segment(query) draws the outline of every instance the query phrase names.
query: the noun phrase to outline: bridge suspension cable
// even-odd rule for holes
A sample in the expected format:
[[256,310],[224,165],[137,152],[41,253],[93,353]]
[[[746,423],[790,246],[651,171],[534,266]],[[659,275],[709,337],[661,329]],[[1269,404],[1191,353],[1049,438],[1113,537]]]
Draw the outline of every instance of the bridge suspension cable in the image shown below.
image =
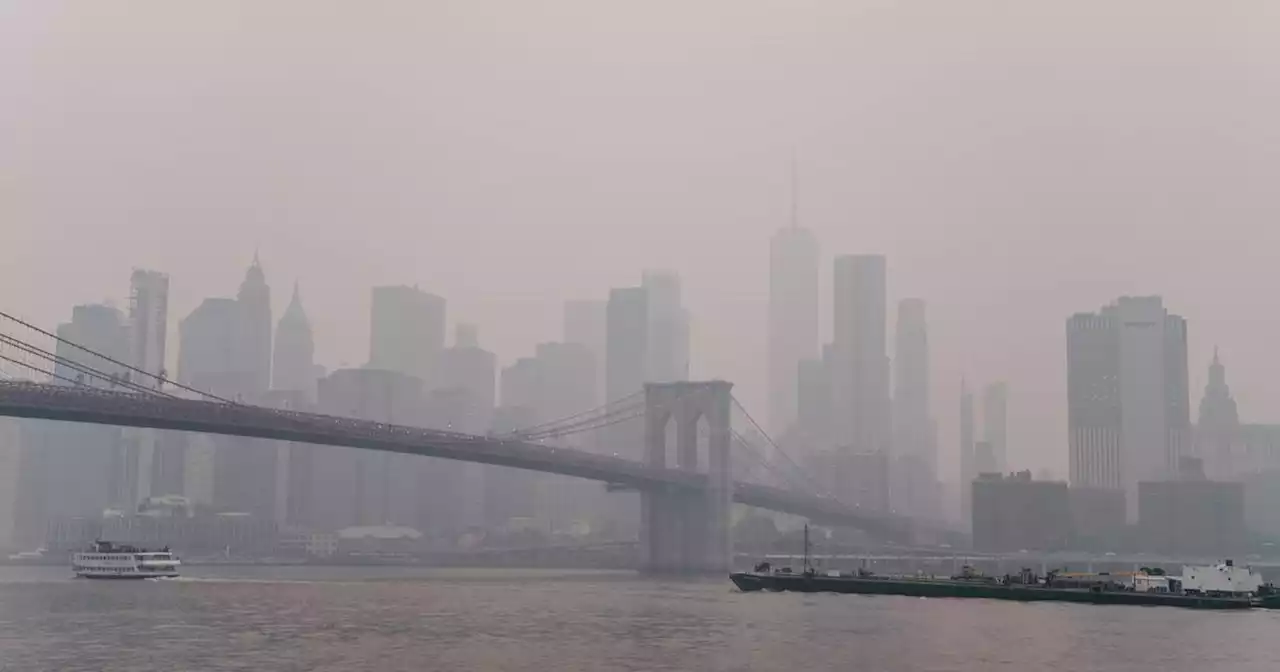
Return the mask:
[[[0,354],[0,360],[6,361],[32,371],[49,376],[56,379],[76,385],[80,384],[78,381],[62,376],[51,371],[47,371],[37,366]],[[0,375],[3,375],[7,379],[12,380],[15,378],[11,375],[0,371]]]
[[[6,320],[46,337],[131,372],[137,373],[156,382],[156,390],[163,392],[162,387],[166,384],[172,385],[177,388],[197,395],[202,398],[229,404],[233,404],[237,402],[171,380],[118,360],[95,350],[61,337],[56,334],[43,329],[27,321],[0,310],[0,319]],[[144,386],[139,386],[147,390],[151,389]]]
[[731,427],[730,432],[733,440],[744,449],[754,465],[761,468],[766,472],[773,475],[777,479],[779,484],[800,491],[807,489],[809,485],[798,483],[795,475],[781,469],[776,465],[748,439],[741,433]]
[[537,431],[516,433],[514,436],[525,440],[546,438],[577,433],[591,429],[598,424],[611,422],[619,416],[632,416],[643,411],[640,404],[632,403],[625,406],[613,409],[595,417],[590,417],[557,426],[549,426]]
[[528,441],[539,441],[551,438],[560,438],[595,430],[633,420],[644,416],[645,412],[643,408],[624,411],[616,411],[586,423],[580,423],[546,432],[529,435],[521,435],[515,438]]
[[551,427],[558,427],[592,414],[607,409],[612,406],[620,405],[643,394],[643,389],[621,398],[614,400],[593,408],[560,418],[543,422],[510,432],[503,436],[523,436],[537,433]]
[[548,426],[536,431],[524,431],[511,434],[510,438],[522,440],[540,440],[578,434],[621,422],[641,416],[644,412],[642,404],[632,402],[626,405],[593,417],[587,417],[573,422],[552,426]]
[[[632,401],[594,418],[589,418],[557,427],[553,427],[537,432],[516,434],[514,438],[537,441],[549,438],[558,438],[595,430],[644,417],[649,411],[646,400],[636,398],[645,393],[640,391],[610,403],[616,405],[628,400]],[[682,393],[653,410],[663,411],[672,408],[685,395]],[[607,404],[592,411],[606,408],[611,404]]]
[[732,400],[733,405],[737,407],[758,434],[763,437],[777,455],[781,456],[792,468],[802,478],[808,483],[808,487],[817,492],[821,492],[833,498],[832,494],[821,488],[816,479],[804,469],[783,450],[761,426],[739,400],[734,396]]
[[25,362],[20,364],[46,374],[54,378],[75,384],[85,384],[83,380],[73,379],[54,373],[59,365],[80,373],[79,378],[87,375],[89,384],[96,378],[111,387],[119,386],[133,391],[174,398],[174,396],[157,389],[152,389],[131,381],[126,373],[124,377],[114,374],[109,374],[84,363],[58,355],[6,334],[0,333],[0,343],[50,363],[54,366],[54,371],[39,369]]
[[[63,360],[61,365],[81,373],[77,378],[71,378],[57,373],[56,368],[59,363],[59,358],[42,349],[6,335],[0,333],[0,349],[9,348],[12,356],[0,354],[0,361],[5,361],[15,365],[26,371],[34,372],[56,380],[60,380],[75,385],[82,385],[84,376],[88,374],[91,380],[96,377],[108,383],[109,377],[105,374],[98,375],[80,368],[77,363]],[[50,363],[54,364],[54,371],[43,368]],[[11,374],[6,374],[10,379],[15,377]],[[35,363],[31,362],[34,354]]]

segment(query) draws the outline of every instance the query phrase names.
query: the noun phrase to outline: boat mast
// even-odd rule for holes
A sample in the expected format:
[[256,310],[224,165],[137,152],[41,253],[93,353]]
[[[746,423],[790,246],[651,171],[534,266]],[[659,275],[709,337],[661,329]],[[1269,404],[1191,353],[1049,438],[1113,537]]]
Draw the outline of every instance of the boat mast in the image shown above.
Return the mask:
[[804,527],[804,537],[803,572],[807,574],[810,572],[810,563],[809,554],[810,550],[809,529],[809,525],[806,523]]

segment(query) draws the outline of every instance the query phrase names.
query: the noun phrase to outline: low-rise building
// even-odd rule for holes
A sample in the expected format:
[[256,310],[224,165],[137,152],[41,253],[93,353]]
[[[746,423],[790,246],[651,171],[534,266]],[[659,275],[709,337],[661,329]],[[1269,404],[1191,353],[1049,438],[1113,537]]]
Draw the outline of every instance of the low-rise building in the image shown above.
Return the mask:
[[992,473],[980,474],[972,484],[972,520],[974,548],[981,551],[1010,552],[1023,550],[1052,551],[1068,548],[1071,520],[1067,483],[1058,481],[1034,481],[1029,470],[1007,475]]
[[1126,507],[1124,490],[1094,487],[1071,487],[1068,492],[1071,523],[1071,549],[1101,552],[1114,551],[1124,545],[1126,533]]
[[1139,484],[1139,535],[1143,549],[1152,552],[1217,557],[1241,549],[1245,542],[1244,509],[1244,487],[1241,483],[1201,481],[1177,481],[1143,482]]

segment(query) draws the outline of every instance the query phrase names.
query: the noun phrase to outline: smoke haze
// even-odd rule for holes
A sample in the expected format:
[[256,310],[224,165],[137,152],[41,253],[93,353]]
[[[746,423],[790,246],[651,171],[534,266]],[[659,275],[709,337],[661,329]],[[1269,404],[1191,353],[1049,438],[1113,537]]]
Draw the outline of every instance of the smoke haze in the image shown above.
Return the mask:
[[1275,310],[1280,149],[1280,4],[1262,1],[879,2],[866,0],[716,0],[627,3],[592,0],[409,2],[221,2],[0,0],[0,306],[48,327],[67,319],[72,304],[126,297],[131,266],[172,274],[171,323],[188,314],[206,296],[232,296],[256,248],[260,252],[278,316],[298,279],[315,329],[317,360],[329,367],[364,364],[368,356],[370,286],[409,283],[448,298],[449,322],[478,322],[481,340],[505,364],[560,336],[562,300],[605,297],[609,287],[638,284],[643,267],[679,271],[693,320],[692,374],[734,380],[743,403],[764,413],[769,236],[790,219],[789,164],[794,154],[800,172],[799,217],[823,246],[823,331],[829,337],[832,254],[887,254],[890,304],[910,295],[927,299],[943,475],[954,475],[959,379],[1009,381],[1009,464],[1066,472],[1064,319],[1125,294],[1157,294],[1189,323],[1192,403],[1199,399],[1212,347],[1219,344],[1243,419],[1275,422],[1280,393],[1268,367],[1280,329]]

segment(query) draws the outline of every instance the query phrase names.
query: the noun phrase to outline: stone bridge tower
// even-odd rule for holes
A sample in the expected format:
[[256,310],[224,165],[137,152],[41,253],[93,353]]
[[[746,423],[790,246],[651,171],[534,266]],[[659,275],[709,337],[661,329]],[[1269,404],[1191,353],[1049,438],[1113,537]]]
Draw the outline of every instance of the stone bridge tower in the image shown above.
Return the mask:
[[[647,571],[692,573],[729,571],[732,558],[730,518],[733,493],[730,419],[732,383],[722,381],[690,382],[646,383],[645,461],[650,467],[671,468],[706,473],[706,486],[701,490],[653,490],[642,492],[641,563]],[[699,465],[698,442],[698,423],[705,418],[709,432],[707,464]],[[667,464],[666,428],[669,422],[674,422],[676,442],[676,464]]]

